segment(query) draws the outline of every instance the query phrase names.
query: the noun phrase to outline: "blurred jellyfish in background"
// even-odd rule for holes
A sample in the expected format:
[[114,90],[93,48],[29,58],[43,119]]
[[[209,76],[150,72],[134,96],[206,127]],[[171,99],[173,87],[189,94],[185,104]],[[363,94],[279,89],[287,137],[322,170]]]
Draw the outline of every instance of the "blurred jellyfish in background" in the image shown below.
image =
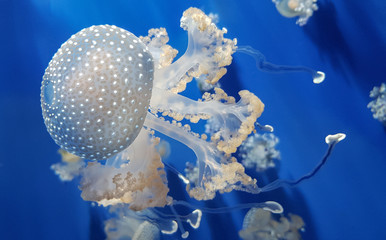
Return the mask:
[[[228,95],[216,84],[227,72],[226,68],[232,61],[232,55],[237,49],[237,41],[225,38],[226,28],[218,29],[212,19],[196,8],[188,8],[181,17],[181,27],[188,32],[188,46],[186,52],[174,62],[177,51],[167,44],[169,39],[165,28],[150,29],[147,36],[139,38],[124,29],[109,25],[94,26],[81,30],[64,43],[52,59],[44,75],[41,90],[41,103],[45,124],[50,135],[61,148],[62,162],[51,166],[64,182],[80,177],[81,198],[109,208],[114,218],[107,221],[105,229],[108,238],[159,239],[159,233],[172,234],[179,229],[183,238],[188,237],[189,232],[184,230],[184,224],[188,223],[193,229],[198,228],[202,212],[217,214],[239,208],[262,208],[276,214],[283,211],[281,205],[275,202],[256,203],[215,209],[202,208],[198,209],[186,202],[176,200],[170,195],[165,166],[172,170],[186,185],[186,190],[190,197],[199,200],[211,200],[218,194],[236,190],[256,194],[287,186],[294,186],[314,175],[326,161],[336,143],[344,138],[343,133],[329,137],[327,154],[312,172],[295,181],[277,180],[261,188],[257,184],[257,180],[246,174],[244,166],[255,166],[258,170],[272,166],[272,159],[278,158],[279,154],[274,148],[278,140],[272,135],[253,135],[256,126],[263,128],[257,122],[265,106],[253,93],[246,90],[239,91],[240,101]],[[194,152],[197,158],[196,163],[187,163],[186,176],[163,161],[170,152],[168,143],[160,143],[160,138],[155,136],[156,131],[184,144]],[[214,86],[212,92],[204,92],[202,98],[196,101],[181,95],[193,78]],[[190,125],[201,121],[207,121],[206,132],[194,132]],[[275,71],[300,70],[266,64],[263,58],[259,57],[264,66]],[[190,214],[182,216],[173,208],[178,205],[194,209]],[[306,69],[313,75],[315,84],[324,80],[324,74]],[[240,146],[245,157],[240,164],[234,155]],[[240,48],[245,52],[259,56],[249,48]],[[168,208],[170,213],[163,212]]]
[[240,148],[240,155],[242,163],[246,168],[254,169],[258,172],[266,171],[266,169],[275,167],[275,161],[278,161],[280,158],[280,152],[275,148],[279,141],[279,140],[274,134],[270,133],[261,134],[255,133],[247,138],[242,144]]
[[66,151],[62,149],[58,149],[60,150],[58,151],[61,156],[62,162],[51,165],[51,169],[57,174],[62,181],[72,181],[75,177],[79,176],[81,169],[85,166],[85,162],[81,158]]
[[272,0],[275,4],[277,9],[281,15],[288,18],[297,17],[298,17],[296,24],[300,25],[301,26],[305,25],[310,17],[312,16],[314,11],[318,10],[318,8],[317,3],[316,5],[317,0]]
[[386,125],[386,84],[382,83],[380,87],[374,87],[372,91],[370,93],[370,97],[374,99],[368,104],[368,108],[370,108],[374,118],[375,119],[379,120],[385,127]]
[[[134,211],[121,204],[113,206],[108,209],[112,217],[105,222],[105,231],[107,238],[112,240],[115,239],[152,240],[161,239],[161,233],[166,234],[174,234],[178,229],[178,224],[175,220],[174,216],[166,215],[155,209],[148,208],[148,209],[141,211]],[[196,210],[189,214],[184,216],[178,216],[178,221],[182,221],[188,223],[194,230],[200,226],[201,218],[202,214],[200,210]],[[185,239],[189,233],[185,231]]]
[[138,240],[140,239],[144,240],[147,239],[152,240],[156,240],[160,239],[161,234],[160,230],[157,226],[146,220],[146,218],[141,219],[132,211],[128,209],[121,208],[115,207],[111,207],[109,212],[114,212],[114,217],[113,217],[105,222],[105,231],[107,239],[111,240],[126,239]]
[[276,220],[275,216],[271,214],[272,213],[261,208],[251,208],[247,213],[244,219],[243,223],[243,227],[241,231],[239,231],[239,236],[244,240],[302,240],[301,235],[299,231],[303,231],[304,224],[303,220],[299,215],[289,214],[289,218],[281,216],[279,220]]

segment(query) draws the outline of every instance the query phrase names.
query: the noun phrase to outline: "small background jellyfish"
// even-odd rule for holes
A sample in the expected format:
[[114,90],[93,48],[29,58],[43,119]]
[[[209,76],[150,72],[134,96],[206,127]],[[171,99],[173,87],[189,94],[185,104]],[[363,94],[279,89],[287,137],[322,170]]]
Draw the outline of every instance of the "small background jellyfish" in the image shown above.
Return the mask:
[[110,213],[115,215],[111,219],[106,220],[104,230],[106,234],[106,239],[111,240],[127,239],[138,240],[143,240],[147,239],[152,240],[157,240],[161,239],[161,231],[157,226],[150,222],[146,220],[146,215],[142,218],[138,216],[135,212],[121,206],[117,206],[110,209]]
[[85,166],[85,162],[79,157],[68,152],[62,149],[59,149],[58,153],[59,152],[62,158],[62,161],[58,163],[51,165],[51,169],[55,172],[56,175],[58,175],[61,181],[70,181],[74,179],[74,177],[75,177],[79,176],[81,169]]
[[302,238],[300,232],[304,230],[304,224],[303,220],[300,216],[293,214],[289,214],[289,218],[282,216],[277,219],[272,213],[261,208],[251,208],[247,213],[244,219],[243,224],[243,228],[239,232],[239,236],[244,240],[301,240]]
[[[172,215],[166,215],[156,209],[151,208],[141,211],[133,211],[123,204],[117,205],[109,208],[109,212],[110,218],[104,222],[104,231],[106,234],[107,239],[112,240],[126,239],[141,240],[153,240],[164,239],[160,235],[165,234],[169,235],[176,232],[178,228],[178,224],[175,220]],[[201,220],[201,212],[197,210],[185,216],[182,216],[177,220],[186,222],[193,228],[198,228]],[[189,232],[185,232],[187,238]]]
[[275,135],[271,133],[267,133],[261,134],[255,133],[247,138],[242,144],[240,148],[240,154],[241,160],[243,164],[246,168],[254,169],[258,172],[266,171],[266,169],[275,167],[275,161],[278,161],[280,158],[280,152],[275,148],[279,141],[279,140]]
[[[306,231],[301,234],[304,239],[328,240],[333,239],[386,239],[386,228],[379,227],[386,219],[386,193],[382,190],[386,184],[385,144],[386,138],[382,124],[377,124],[366,107],[369,102],[368,93],[375,86],[380,86],[384,75],[386,29],[384,15],[385,1],[371,0],[331,1],[318,1],[319,9],[303,29],[279,15],[271,1],[211,1],[204,0],[190,1],[171,0],[161,1],[120,1],[70,0],[64,1],[14,0],[0,2],[1,27],[4,33],[0,39],[1,60],[0,113],[0,181],[0,239],[54,239],[58,240],[79,239],[105,239],[103,225],[92,207],[80,197],[81,193],[76,182],[61,182],[50,169],[51,165],[60,161],[61,156],[57,154],[58,148],[47,133],[42,118],[38,94],[40,90],[41,78],[48,63],[60,45],[76,32],[91,25],[106,24],[119,26],[137,35],[148,36],[147,30],[154,27],[165,27],[170,37],[169,44],[179,51],[176,58],[182,55],[187,43],[186,33],[178,25],[182,12],[193,5],[209,12],[217,13],[219,17],[219,26],[228,28],[228,38],[237,38],[239,45],[249,45],[265,54],[267,60],[274,63],[310,66],[324,71],[327,77],[324,83],[318,86],[309,83],[309,74],[293,73],[277,75],[259,71],[252,58],[237,53],[221,81],[221,87],[231,96],[237,96],[238,90],[247,89],[257,95],[267,105],[259,123],[270,124],[275,127],[275,134],[280,137],[281,168],[277,175],[284,178],[300,176],[312,167],[326,148],[320,141],[326,134],[336,130],[348,132],[348,139],[340,144],[323,170],[313,180],[288,190],[283,190],[251,196],[242,192],[234,192],[217,196],[214,200],[202,204],[207,207],[233,206],[237,202],[251,202],[273,200],[281,202],[286,210],[301,216],[306,224]],[[223,214],[203,214],[199,230],[190,231],[189,239],[217,239],[232,240],[237,239],[246,212],[235,211]],[[180,170],[184,168],[185,160],[195,163],[194,155],[169,138],[171,153],[167,162]],[[185,186],[180,179],[166,168],[170,192],[179,196],[179,199],[196,203],[185,195]],[[196,100],[202,97],[198,88],[188,87],[183,94]],[[179,214],[186,214],[178,208]],[[341,69],[345,69],[344,79]],[[74,181],[80,180],[74,175]]]
[[367,107],[370,108],[374,118],[375,119],[379,120],[385,127],[386,125],[386,84],[382,83],[380,87],[374,87],[372,91],[370,93],[370,97],[374,99],[369,103]]
[[317,3],[316,5],[317,0],[272,0],[280,14],[285,17],[291,18],[294,17],[298,17],[298,18],[295,23],[301,26],[305,25],[310,17],[312,16],[314,11],[318,10],[318,8]]

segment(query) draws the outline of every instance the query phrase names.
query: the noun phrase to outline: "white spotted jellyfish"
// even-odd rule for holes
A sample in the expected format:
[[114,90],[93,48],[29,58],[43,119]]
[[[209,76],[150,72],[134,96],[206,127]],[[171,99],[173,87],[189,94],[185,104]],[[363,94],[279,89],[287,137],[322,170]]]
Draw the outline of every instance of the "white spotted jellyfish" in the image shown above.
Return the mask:
[[[225,39],[226,28],[220,30],[200,9],[190,8],[184,12],[180,26],[187,31],[189,36],[189,44],[186,53],[176,61],[171,63],[178,52],[167,44],[168,38],[165,28],[151,29],[148,36],[139,38],[119,27],[107,25],[94,26],[82,30],[73,36],[62,45],[50,62],[43,77],[41,92],[41,102],[45,124],[51,136],[62,149],[83,159],[98,160],[107,160],[105,165],[97,161],[89,163],[81,172],[82,177],[81,182],[82,198],[106,205],[129,202],[132,209],[142,209],[153,206],[163,206],[168,203],[164,166],[155,148],[159,141],[151,135],[154,130],[180,141],[193,150],[196,155],[199,168],[199,182],[188,186],[189,195],[199,200],[213,199],[217,191],[225,192],[234,189],[257,189],[256,181],[244,173],[244,167],[231,156],[254,129],[254,125],[264,108],[263,103],[253,94],[246,90],[239,92],[241,99],[237,103],[220,88],[216,88],[213,94],[206,93],[201,100],[195,101],[179,94],[194,77],[205,77],[208,83],[215,84],[226,72],[225,66],[229,65],[236,48],[236,40]],[[181,121],[196,123],[213,117],[224,126],[210,136],[192,132],[188,124],[182,125]]]
[[[176,173],[187,185],[186,189],[190,196],[198,200],[212,200],[216,194],[238,190],[249,192],[255,194],[288,185],[293,186],[315,174],[317,170],[294,182],[280,180],[261,188],[256,185],[257,181],[246,174],[243,165],[232,156],[243,142],[255,129],[256,122],[264,108],[264,104],[252,93],[246,90],[238,92],[241,99],[237,102],[220,88],[214,88],[213,93],[204,93],[202,99],[195,101],[179,94],[193,78],[205,79],[206,83],[215,85],[226,72],[226,68],[232,61],[232,54],[237,50],[236,39],[231,40],[224,37],[227,30],[217,28],[212,19],[196,8],[188,8],[181,17],[181,27],[188,32],[188,47],[184,55],[174,62],[177,51],[167,44],[168,36],[164,28],[151,29],[148,36],[139,38],[126,30],[115,26],[105,25],[94,26],[81,30],[64,43],[53,57],[43,76],[41,91],[41,103],[44,121],[50,135],[61,148],[73,155],[64,157],[64,161],[71,162],[72,166],[55,165],[54,170],[59,171],[63,181],[79,175],[81,195],[84,200],[92,201],[104,206],[127,204],[131,210],[137,211],[155,207],[161,207],[179,204],[187,206],[185,202],[173,200],[168,194],[169,190],[161,154],[156,150],[160,139],[154,136],[155,131],[170,137],[188,146],[196,154],[197,181],[191,182],[181,174]],[[220,126],[209,134],[193,132],[188,124],[210,119]],[[274,202],[266,202],[259,205],[273,212],[282,212],[281,206]],[[329,151],[317,169],[325,162],[335,144],[344,138],[337,134],[329,143]],[[249,48],[241,48],[241,52],[252,54]],[[94,160],[83,163],[84,159]]]

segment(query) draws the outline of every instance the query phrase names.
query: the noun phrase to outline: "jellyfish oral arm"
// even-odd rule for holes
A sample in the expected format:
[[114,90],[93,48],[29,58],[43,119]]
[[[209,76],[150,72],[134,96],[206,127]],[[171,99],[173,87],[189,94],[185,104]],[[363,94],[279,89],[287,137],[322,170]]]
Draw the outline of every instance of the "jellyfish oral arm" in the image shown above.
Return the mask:
[[189,115],[194,116],[192,115],[202,116],[200,117],[206,119],[210,116],[214,115],[216,111],[220,112],[224,110],[225,105],[219,102],[214,101],[208,102],[198,102],[191,99],[178,94],[175,94],[170,91],[161,89],[154,87],[153,90],[153,95],[151,99],[150,105],[152,109],[157,109],[157,111],[166,112],[171,111],[169,112],[179,113],[183,117]]
[[163,89],[170,89],[177,86],[178,84],[188,71],[198,64],[199,60],[200,59],[194,59],[194,56],[188,55],[184,55],[175,62],[169,66],[165,68],[158,70],[155,71],[155,77],[156,81],[154,81],[154,86]]
[[[217,151],[214,146],[212,148],[208,147],[208,143],[191,132],[188,132],[188,130],[182,129],[164,120],[160,119],[156,117],[149,112],[144,122],[144,126],[153,129],[182,143],[190,148],[195,154],[197,158],[200,167],[199,176],[199,180],[203,179],[203,172],[206,165],[208,165],[212,174],[216,174],[216,170],[220,169],[220,163],[221,159],[218,159],[221,154],[217,154],[216,155]],[[201,186],[201,181],[197,184]]]
[[[228,104],[219,101],[221,99],[212,99],[208,101],[195,101],[191,99],[178,94],[175,94],[169,91],[157,88],[153,88],[153,94],[150,105],[152,109],[165,113],[165,116],[167,112],[172,113],[177,113],[181,116],[179,118],[189,116],[192,122],[196,122],[195,120],[203,119],[207,119],[212,116],[227,115],[233,115],[237,118],[242,122],[244,121],[248,114],[248,105],[234,104],[234,98],[230,97],[226,97],[222,100],[228,100],[231,102]],[[259,117],[263,109],[262,102],[259,109]],[[177,118],[179,116],[174,116]]]
[[183,96],[164,90],[154,88],[153,96],[151,100],[151,110],[154,112],[160,112],[162,115],[171,117],[180,122],[184,118],[188,119],[195,124],[201,119],[207,119],[211,118],[220,127],[214,130],[211,139],[217,146],[218,150],[222,151],[228,154],[236,152],[237,148],[254,129],[254,124],[263,111],[265,105],[255,95],[246,90],[238,92],[241,98],[239,102],[235,103],[234,97],[228,97],[222,89],[215,88],[215,94],[204,94],[204,101],[194,101]]
[[142,128],[139,134],[133,143],[126,149],[115,156],[116,160],[109,164],[103,165],[98,162],[91,162],[82,171],[82,178],[80,183],[81,195],[84,200],[93,201],[105,206],[112,205],[119,203],[129,203],[132,210],[142,210],[151,207],[162,207],[166,205],[169,200],[167,182],[165,177],[164,166],[158,153],[155,148],[155,143],[151,135],[146,129]]
[[186,73],[200,62],[203,58],[203,57],[199,50],[204,47],[196,42],[193,36],[196,30],[192,30],[192,32],[188,32],[188,46],[186,51],[183,56],[169,66],[165,68],[160,69],[155,72],[155,79],[159,81],[154,81],[154,86],[163,89],[169,89],[175,87],[181,79]]
[[[160,69],[156,69],[155,76],[154,86],[163,89],[173,90],[173,92],[180,92],[184,90],[187,83],[191,81],[193,77],[197,78],[203,76],[208,83],[215,84],[226,72],[225,66],[231,65],[232,59],[232,55],[236,49],[236,39],[231,40],[224,37],[224,34],[228,31],[224,28],[218,29],[210,17],[206,16],[202,11],[196,8],[191,8],[184,12],[181,22],[181,27],[188,32],[188,46],[186,51],[183,56],[169,66]],[[158,52],[153,48],[154,52]]]
[[[202,139],[197,135],[185,129],[154,116],[149,112],[144,122],[144,126],[153,129],[174,139],[184,144],[193,150],[197,158],[197,162],[199,170],[198,182],[188,184],[187,189],[190,196],[198,200],[206,200],[213,199],[217,191],[224,192],[235,190],[245,191],[253,193],[257,193],[260,191],[256,184],[256,180],[245,174],[243,166],[235,160],[229,159],[223,154],[217,150],[215,145]],[[194,184],[194,188],[190,188],[190,184]]]

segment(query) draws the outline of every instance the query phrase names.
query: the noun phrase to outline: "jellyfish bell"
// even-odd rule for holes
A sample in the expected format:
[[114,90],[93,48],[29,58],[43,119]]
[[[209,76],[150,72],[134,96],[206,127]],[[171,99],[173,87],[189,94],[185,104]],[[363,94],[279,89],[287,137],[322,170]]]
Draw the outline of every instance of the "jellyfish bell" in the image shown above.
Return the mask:
[[135,36],[131,33],[115,26],[105,25],[99,25],[84,29],[74,35],[62,45],[50,62],[44,74],[41,90],[41,105],[43,112],[43,117],[48,131],[57,144],[67,151],[80,157],[95,160],[105,159],[112,156],[128,147],[135,139],[143,125],[149,106],[153,82],[153,59],[146,46]]

